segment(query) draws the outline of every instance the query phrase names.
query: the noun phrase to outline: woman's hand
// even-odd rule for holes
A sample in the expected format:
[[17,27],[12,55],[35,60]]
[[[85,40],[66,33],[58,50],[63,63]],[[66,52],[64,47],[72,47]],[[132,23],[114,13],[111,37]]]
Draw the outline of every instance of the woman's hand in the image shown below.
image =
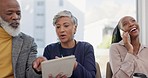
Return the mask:
[[75,70],[77,68],[78,62],[76,60],[74,66],[73,70]]
[[131,43],[130,36],[128,32],[123,32],[122,38],[125,46],[127,49],[129,53],[133,54],[133,47]]
[[[62,74],[64,73],[59,73],[55,78],[69,78],[65,75]],[[49,73],[49,78],[53,78],[51,73],[50,75]]]

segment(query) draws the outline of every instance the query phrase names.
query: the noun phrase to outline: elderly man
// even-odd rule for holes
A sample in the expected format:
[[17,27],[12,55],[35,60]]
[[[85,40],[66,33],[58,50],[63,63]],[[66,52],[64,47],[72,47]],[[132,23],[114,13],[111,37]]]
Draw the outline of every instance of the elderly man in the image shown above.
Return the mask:
[[36,78],[41,77],[41,75],[36,73],[33,69],[32,67],[32,63],[35,58],[36,58],[37,50],[37,46],[35,43],[33,38],[29,36],[24,34],[25,33],[20,32],[20,26],[21,12],[19,4],[16,0],[0,0],[0,78]]

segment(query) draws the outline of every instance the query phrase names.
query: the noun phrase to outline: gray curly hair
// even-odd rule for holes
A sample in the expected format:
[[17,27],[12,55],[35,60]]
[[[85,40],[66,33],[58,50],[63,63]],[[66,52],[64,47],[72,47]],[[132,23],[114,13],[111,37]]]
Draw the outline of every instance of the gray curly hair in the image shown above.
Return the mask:
[[62,17],[68,17],[72,19],[73,23],[77,26],[78,25],[77,18],[74,16],[73,16],[71,12],[66,10],[62,10],[64,11],[60,11],[59,13],[56,13],[58,14],[54,16],[53,20],[53,24],[55,27],[55,23],[56,24],[58,19]]

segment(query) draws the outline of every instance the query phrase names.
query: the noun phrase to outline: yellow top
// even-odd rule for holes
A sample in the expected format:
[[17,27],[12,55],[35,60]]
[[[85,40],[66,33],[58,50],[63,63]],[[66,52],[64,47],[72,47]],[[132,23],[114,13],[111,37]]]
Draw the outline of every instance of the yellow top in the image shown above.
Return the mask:
[[12,66],[12,36],[10,36],[1,26],[0,28],[0,78],[14,78],[14,76]]

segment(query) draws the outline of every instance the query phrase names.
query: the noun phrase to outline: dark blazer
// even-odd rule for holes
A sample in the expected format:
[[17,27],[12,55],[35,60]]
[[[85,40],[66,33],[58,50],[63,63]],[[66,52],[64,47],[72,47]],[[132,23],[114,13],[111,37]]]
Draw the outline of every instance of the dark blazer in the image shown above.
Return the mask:
[[35,73],[32,67],[32,63],[35,58],[36,58],[37,54],[37,45],[35,43],[33,38],[29,36],[24,34],[25,33],[20,33],[19,36],[13,37],[12,46],[12,61],[13,67],[14,77],[17,78],[38,78],[39,76],[39,78],[42,76],[40,75]]

